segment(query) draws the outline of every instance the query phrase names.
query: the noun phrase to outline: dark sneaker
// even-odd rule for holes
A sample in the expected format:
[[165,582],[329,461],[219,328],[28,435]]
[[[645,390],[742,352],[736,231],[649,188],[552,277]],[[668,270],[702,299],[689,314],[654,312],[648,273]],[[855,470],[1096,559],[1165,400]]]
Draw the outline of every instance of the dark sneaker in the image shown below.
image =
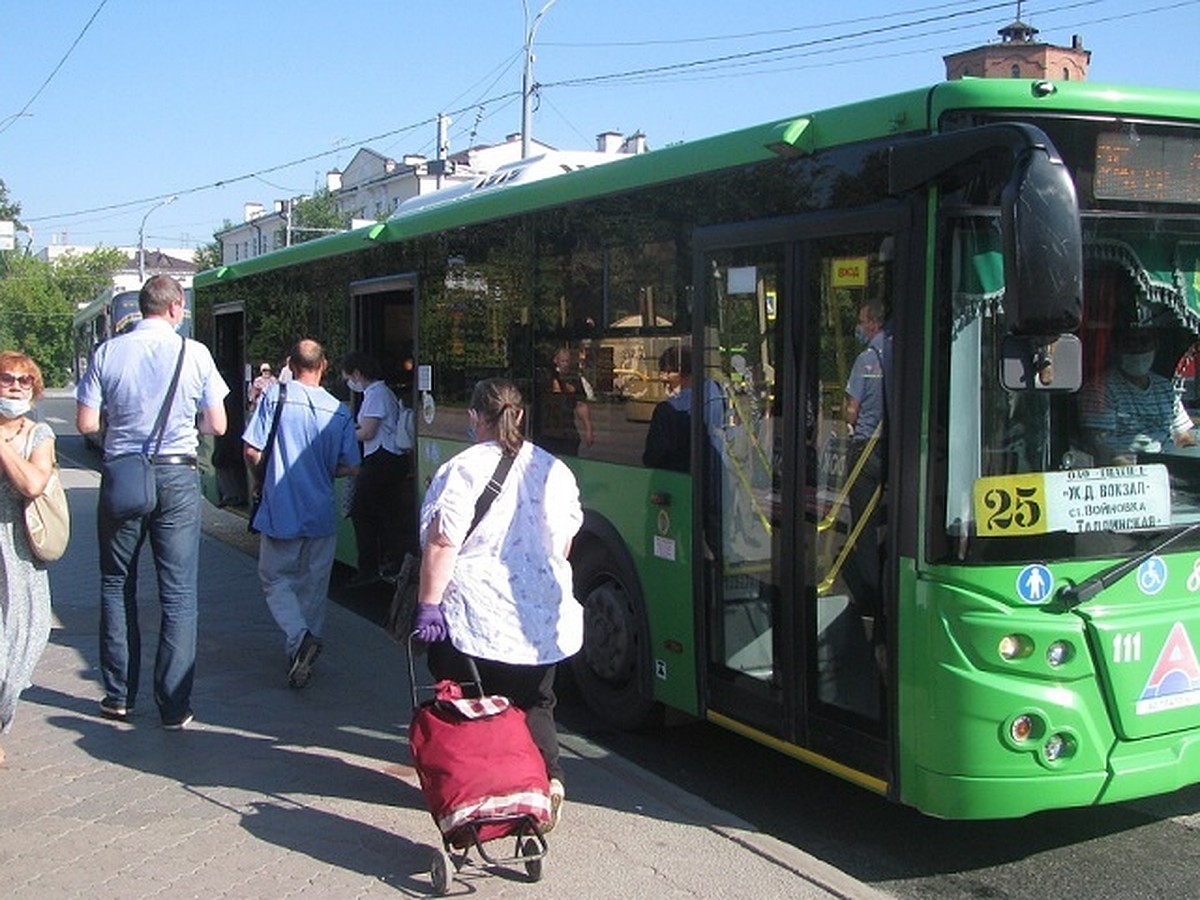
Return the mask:
[[561,781],[555,777],[549,780],[549,793],[551,808],[550,819],[542,829],[543,834],[548,833],[554,829],[560,821],[562,804],[565,798],[565,788]]
[[306,631],[299,647],[293,657],[288,678],[289,686],[298,689],[302,688],[308,683],[312,671],[312,667],[322,648],[321,642],[310,633]]
[[102,717],[113,720],[120,721],[126,720],[132,711],[132,707],[106,697],[99,701],[99,706]]
[[188,727],[194,720],[194,714],[189,710],[183,717],[177,720],[167,721],[163,721],[163,729],[170,731],[181,731]]

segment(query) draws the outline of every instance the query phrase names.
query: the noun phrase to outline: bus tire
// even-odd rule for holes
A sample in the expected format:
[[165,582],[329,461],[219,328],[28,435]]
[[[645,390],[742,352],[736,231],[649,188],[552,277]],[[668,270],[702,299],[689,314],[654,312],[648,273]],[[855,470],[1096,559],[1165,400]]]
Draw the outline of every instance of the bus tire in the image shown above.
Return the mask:
[[584,610],[584,636],[582,649],[571,658],[571,670],[576,685],[589,708],[606,723],[621,730],[638,730],[661,723],[662,706],[653,700],[648,689],[650,660],[648,627],[636,578],[600,540],[589,540],[577,546],[571,560],[574,571],[575,593]]

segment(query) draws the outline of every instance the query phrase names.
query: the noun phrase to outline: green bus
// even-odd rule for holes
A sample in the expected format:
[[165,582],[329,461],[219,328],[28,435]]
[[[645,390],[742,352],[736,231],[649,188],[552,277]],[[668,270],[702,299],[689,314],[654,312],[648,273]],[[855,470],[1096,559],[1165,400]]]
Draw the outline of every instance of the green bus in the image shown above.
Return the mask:
[[[1191,635],[1200,633],[1200,462],[1190,428],[1195,346],[1200,337],[1200,93],[1015,79],[957,81],[792,118],[542,179],[523,178],[521,166],[370,226],[204,272],[195,278],[197,323],[225,370],[235,374],[307,333],[324,341],[333,358],[353,347],[380,356],[417,418],[417,487],[469,440],[464,405],[477,378],[504,374],[522,388],[535,441],[574,435],[560,452],[578,477],[587,515],[572,551],[577,597],[586,611],[586,644],[569,667],[588,705],[617,727],[643,727],[669,708],[713,722],[936,817],[988,818],[1113,802],[1170,791],[1200,779],[1200,667]],[[675,414],[676,466],[648,466],[647,437],[665,402]],[[1138,425],[1108,387],[1136,392],[1169,421]],[[412,527],[416,509],[399,509],[397,527]],[[1140,356],[1121,349],[1131,335],[1142,341]],[[354,559],[348,529],[338,552]]]

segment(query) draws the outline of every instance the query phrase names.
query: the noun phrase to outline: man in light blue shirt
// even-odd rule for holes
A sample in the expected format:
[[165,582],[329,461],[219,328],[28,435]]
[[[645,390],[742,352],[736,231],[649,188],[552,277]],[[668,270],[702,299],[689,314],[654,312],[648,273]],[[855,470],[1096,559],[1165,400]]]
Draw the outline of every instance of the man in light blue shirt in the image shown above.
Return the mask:
[[[293,377],[288,383],[273,385],[263,394],[243,435],[246,461],[256,470],[266,450],[267,461],[262,477],[262,499],[251,524],[261,535],[258,571],[268,607],[284,634],[289,663],[289,685],[300,689],[308,682],[313,664],[322,647],[329,578],[336,545],[336,521],[333,500],[334,477],[357,474],[361,458],[350,410],[320,385],[328,364],[322,347],[317,341],[305,339],[296,344],[289,356]],[[267,447],[282,389],[286,389],[274,439]]]
[[[200,432],[221,435],[227,426],[224,398],[229,392],[206,346],[175,334],[186,314],[183,288],[167,275],[149,278],[138,296],[143,318],[133,330],[98,345],[77,388],[77,430],[82,434],[99,433],[105,415],[104,450],[106,458],[139,451],[152,456],[157,502],[152,512],[120,521],[99,510],[98,529],[101,582],[100,661],[105,694],[100,703],[101,715],[123,721],[133,711],[139,684],[141,647],[137,603],[137,571],[139,554],[147,536],[155,560],[162,617],[154,675],[154,694],[164,728],[180,730],[193,720],[190,701],[195,669],[201,495],[196,460]],[[170,401],[159,445],[151,439],[182,348],[184,352],[178,385]]]

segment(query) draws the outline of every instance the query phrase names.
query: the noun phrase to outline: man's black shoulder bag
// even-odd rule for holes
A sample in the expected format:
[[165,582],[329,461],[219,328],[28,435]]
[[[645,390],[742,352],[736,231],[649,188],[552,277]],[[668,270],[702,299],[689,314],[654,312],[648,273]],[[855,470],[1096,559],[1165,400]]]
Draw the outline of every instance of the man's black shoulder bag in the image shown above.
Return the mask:
[[[105,516],[114,520],[123,521],[147,515],[157,507],[157,492],[152,459],[161,449],[167,418],[174,401],[183,365],[187,341],[183,337],[173,376],[153,429],[139,452],[121,454],[104,460],[101,465],[100,508]],[[155,446],[152,454],[149,448],[152,440]]]
[[262,501],[263,489],[269,461],[274,444],[282,410],[286,402],[287,383],[282,381],[279,385],[279,393],[267,439],[258,462],[253,472],[252,500],[249,519],[247,523],[247,529],[251,534],[259,533],[253,523]]

